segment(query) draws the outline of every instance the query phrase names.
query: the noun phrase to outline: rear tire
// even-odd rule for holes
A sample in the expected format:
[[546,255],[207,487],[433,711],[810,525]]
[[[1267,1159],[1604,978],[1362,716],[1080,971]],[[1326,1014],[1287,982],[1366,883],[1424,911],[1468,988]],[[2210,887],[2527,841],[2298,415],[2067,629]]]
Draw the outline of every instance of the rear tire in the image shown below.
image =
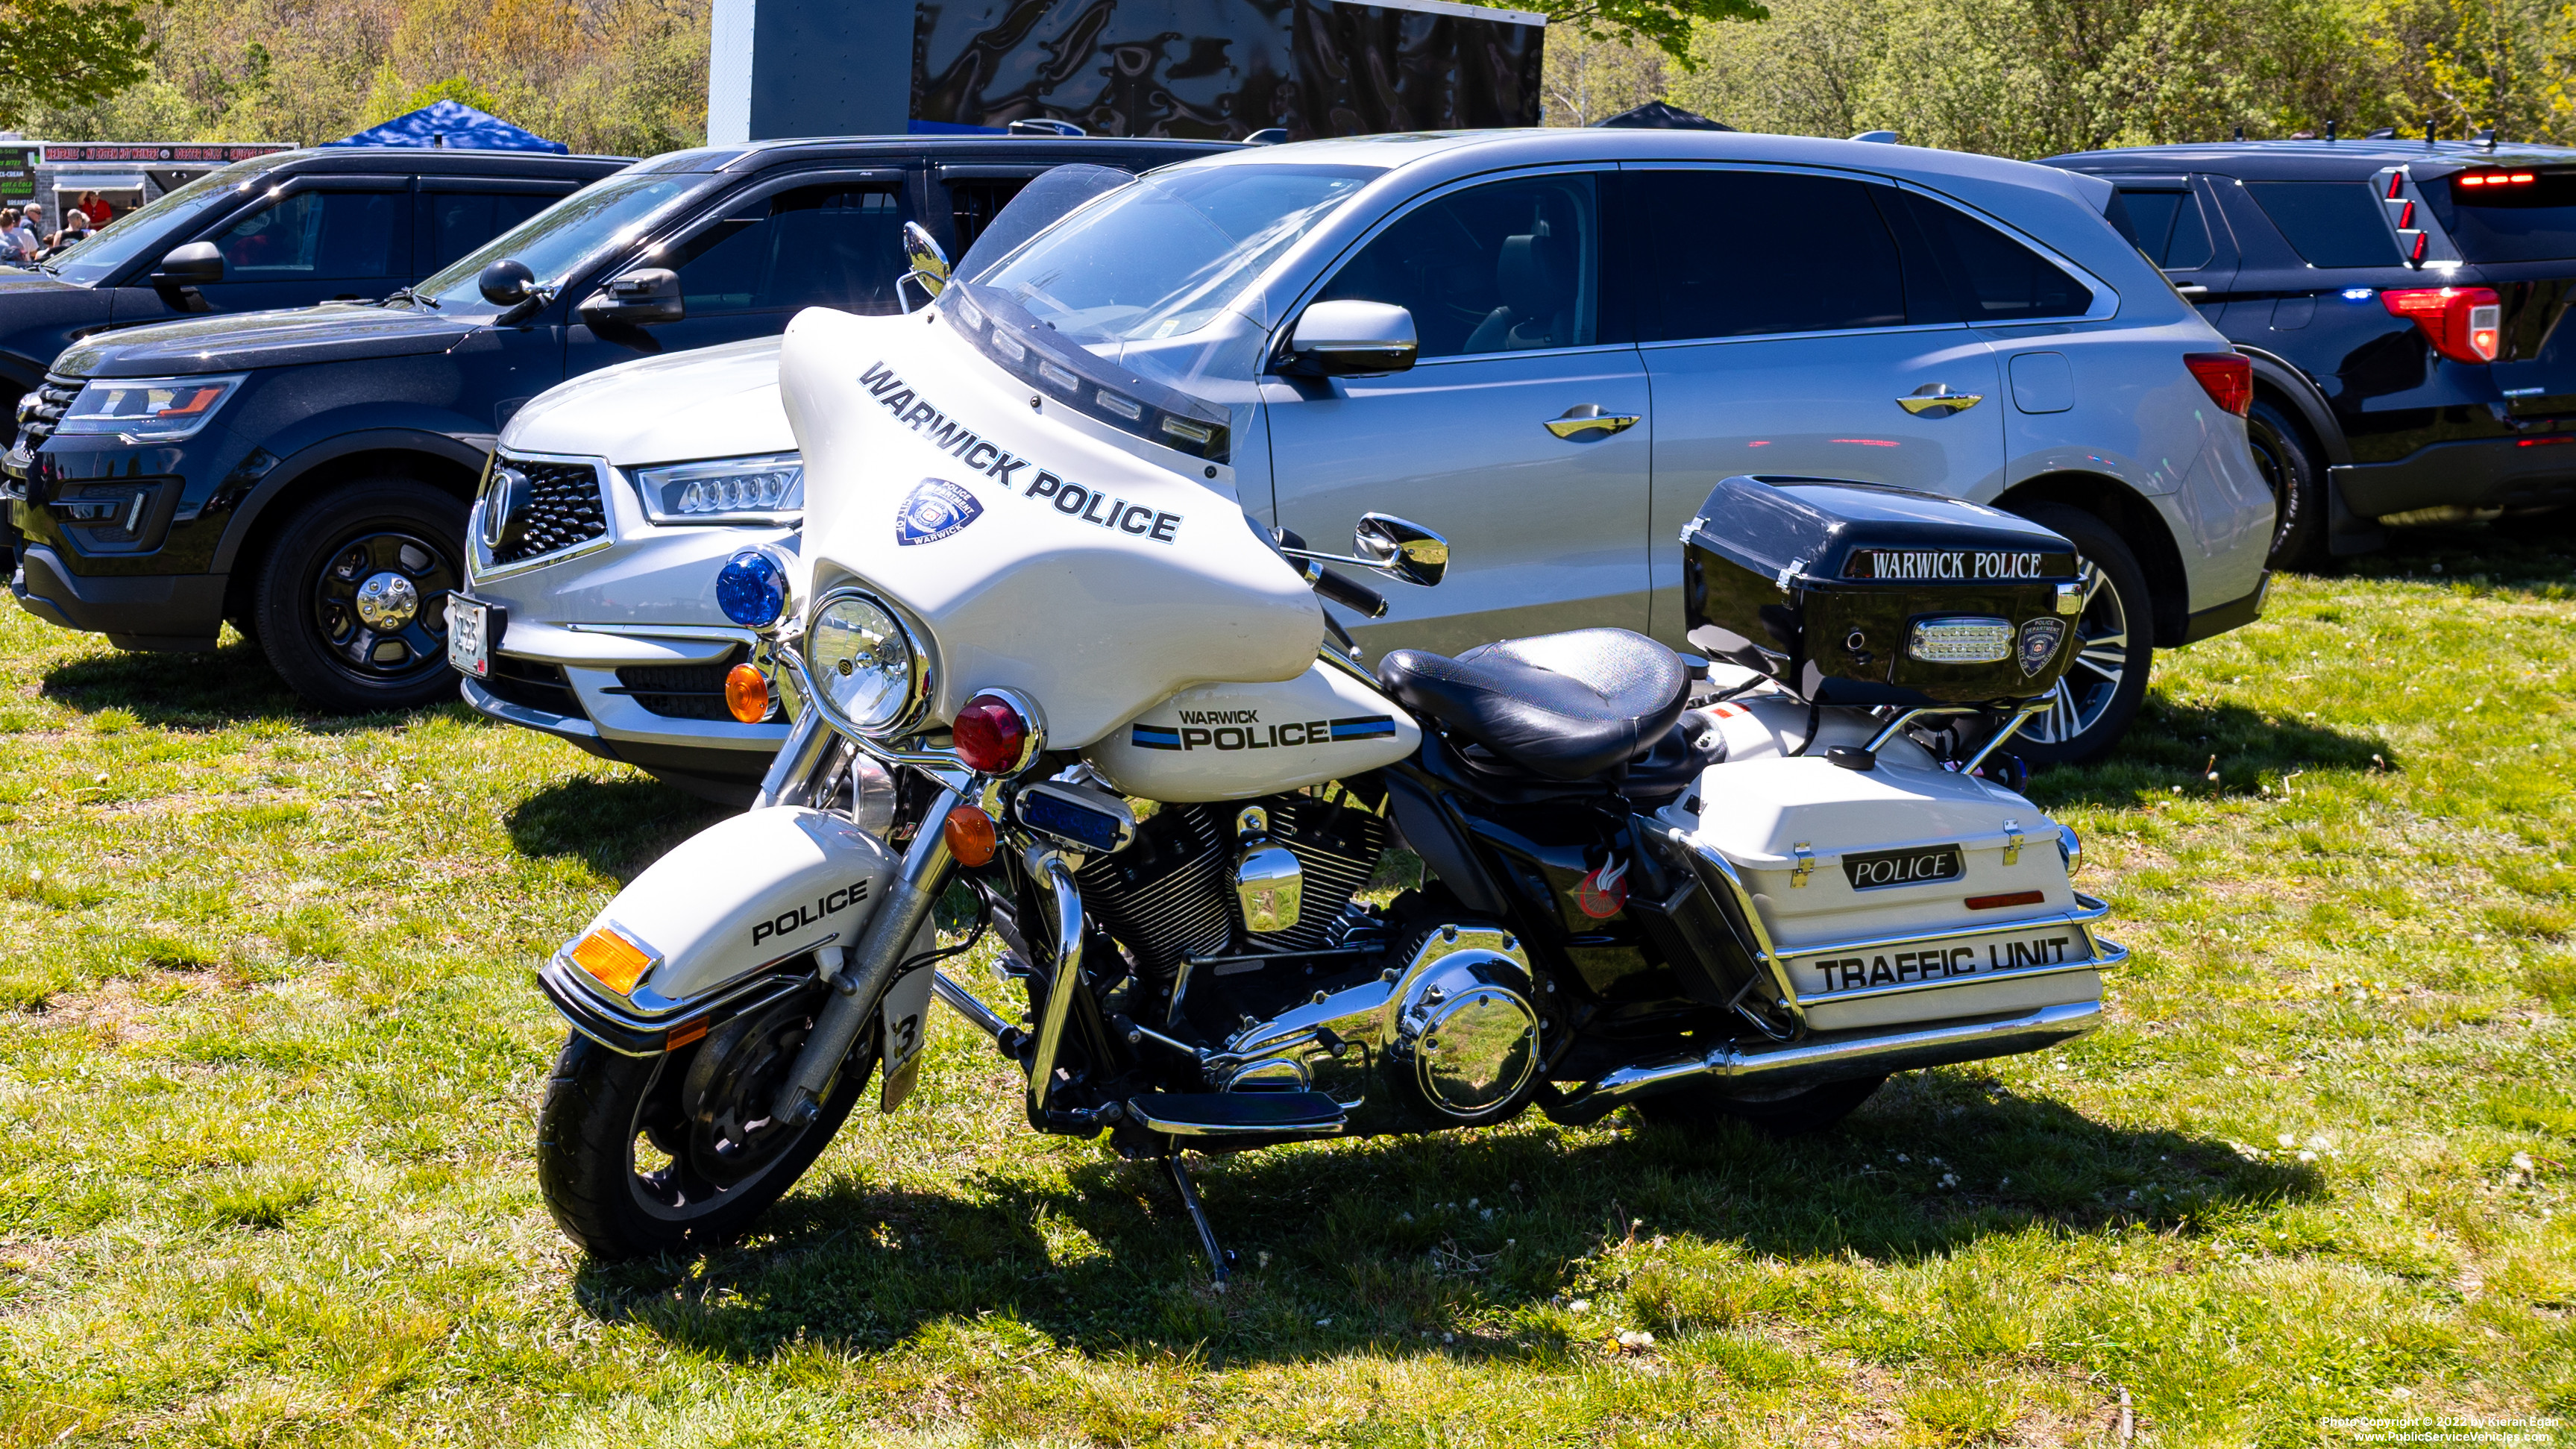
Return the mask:
[[461,584],[466,504],[431,485],[404,478],[375,478],[344,485],[305,505],[269,549],[254,587],[252,632],[281,678],[311,705],[328,714],[357,714],[410,709],[457,698],[457,678],[446,663],[445,596]]
[[1743,1122],[1767,1136],[1784,1139],[1813,1135],[1833,1128],[1866,1101],[1888,1078],[1883,1074],[1755,1097],[1730,1095],[1713,1085],[1640,1099],[1636,1113],[1648,1123],[1706,1130],[1727,1119]]
[[2267,564],[2273,570],[2313,567],[2322,557],[2325,532],[2324,470],[2305,430],[2287,408],[2267,398],[2257,398],[2247,414],[2248,439],[2258,470],[2271,490],[2276,504],[2276,523]]
[[816,1119],[801,1128],[763,1125],[818,1001],[792,1001],[729,1023],[682,1051],[647,1059],[623,1056],[577,1034],[566,1041],[548,1081],[539,1124],[537,1163],[540,1188],[561,1230],[594,1258],[611,1261],[699,1252],[737,1236],[792,1186],[834,1137],[875,1069],[875,1052],[867,1047],[847,1062]]
[[2130,549],[2107,522],[2071,505],[2037,502],[2007,510],[2067,537],[2076,547],[2086,586],[2085,604],[2075,620],[2079,653],[2056,688],[2052,707],[2014,735],[2010,748],[2033,766],[2088,764],[2108,753],[2126,731],[2143,702],[2153,658],[2153,607],[2143,572]]

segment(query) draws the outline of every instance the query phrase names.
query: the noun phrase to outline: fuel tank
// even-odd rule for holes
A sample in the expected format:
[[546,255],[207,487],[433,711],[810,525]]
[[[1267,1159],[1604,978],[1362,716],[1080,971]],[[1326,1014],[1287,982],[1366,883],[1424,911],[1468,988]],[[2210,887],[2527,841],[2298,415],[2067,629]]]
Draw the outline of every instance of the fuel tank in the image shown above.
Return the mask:
[[811,308],[792,321],[782,345],[779,386],[806,468],[805,556],[812,568],[809,598],[846,583],[875,592],[928,637],[932,722],[946,721],[979,689],[1012,687],[1040,704],[1052,748],[1083,748],[1184,689],[1225,680],[1294,681],[1307,672],[1323,634],[1323,612],[1305,583],[1242,513],[1229,467],[1114,431],[1073,405],[1111,409],[1119,400],[1107,386],[1057,366],[1034,382],[1012,377],[936,313],[873,318]]
[[1405,759],[1418,747],[1422,732],[1405,710],[1351,673],[1318,659],[1299,677],[1284,682],[1207,684],[1187,689],[1106,734],[1084,750],[1084,758],[1126,795],[1174,803],[1254,798],[1353,775]]

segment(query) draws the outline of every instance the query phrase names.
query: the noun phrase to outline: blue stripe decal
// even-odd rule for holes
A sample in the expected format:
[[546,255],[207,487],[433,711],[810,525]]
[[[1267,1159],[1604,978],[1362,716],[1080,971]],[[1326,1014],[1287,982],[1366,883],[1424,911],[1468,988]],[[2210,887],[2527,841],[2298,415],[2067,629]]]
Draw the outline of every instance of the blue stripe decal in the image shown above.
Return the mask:
[[1139,724],[1132,728],[1131,742],[1134,747],[1176,750],[1182,748],[1178,728],[1152,727]]
[[1331,737],[1334,741],[1394,737],[1397,733],[1394,720],[1389,716],[1374,716],[1331,721]]

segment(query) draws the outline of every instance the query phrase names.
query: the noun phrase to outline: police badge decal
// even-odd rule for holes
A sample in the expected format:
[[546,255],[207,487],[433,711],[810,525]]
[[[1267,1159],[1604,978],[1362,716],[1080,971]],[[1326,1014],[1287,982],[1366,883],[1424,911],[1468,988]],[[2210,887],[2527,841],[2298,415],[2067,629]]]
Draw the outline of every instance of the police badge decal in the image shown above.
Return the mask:
[[923,478],[907,496],[898,510],[896,521],[897,544],[904,546],[924,544],[948,538],[970,526],[984,510],[980,502],[964,488],[954,483],[934,478]]
[[2054,657],[2065,635],[2066,627],[2063,620],[2051,616],[2027,621],[2020,629],[2018,641],[2018,660],[2025,677],[2032,677],[2045,669]]

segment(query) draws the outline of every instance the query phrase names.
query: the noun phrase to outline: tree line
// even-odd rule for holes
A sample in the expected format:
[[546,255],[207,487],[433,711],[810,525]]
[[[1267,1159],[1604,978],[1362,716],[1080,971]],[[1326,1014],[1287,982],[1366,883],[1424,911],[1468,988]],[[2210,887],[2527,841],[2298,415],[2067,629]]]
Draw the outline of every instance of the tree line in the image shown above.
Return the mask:
[[[2113,145],[2319,134],[2330,120],[2351,136],[2382,128],[2459,137],[2492,126],[2510,140],[2576,140],[2576,3],[2560,0],[1535,0],[1502,3],[1547,11],[1547,122],[1574,126],[1657,97],[1748,130],[1836,135],[1886,128],[1911,143],[2024,157]],[[0,0],[0,127],[57,140],[329,140],[449,95],[584,151],[644,155],[704,141],[709,0]]]

